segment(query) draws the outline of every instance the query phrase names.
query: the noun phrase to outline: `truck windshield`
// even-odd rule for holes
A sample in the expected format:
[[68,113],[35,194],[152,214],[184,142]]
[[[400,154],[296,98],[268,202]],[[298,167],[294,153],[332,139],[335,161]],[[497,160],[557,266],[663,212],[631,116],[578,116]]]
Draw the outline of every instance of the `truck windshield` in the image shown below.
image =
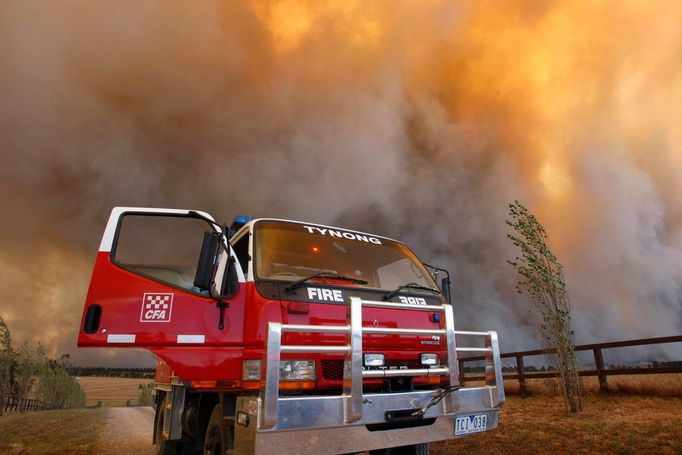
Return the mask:
[[[368,284],[353,283],[347,280],[338,280],[337,285],[377,289],[390,291],[408,283],[413,283],[430,288],[437,288],[430,274],[412,252],[403,244],[386,239],[344,230],[280,221],[264,221],[255,223],[255,258],[254,269],[257,279],[293,282],[323,272],[364,281]],[[322,280],[334,281],[333,277]]]

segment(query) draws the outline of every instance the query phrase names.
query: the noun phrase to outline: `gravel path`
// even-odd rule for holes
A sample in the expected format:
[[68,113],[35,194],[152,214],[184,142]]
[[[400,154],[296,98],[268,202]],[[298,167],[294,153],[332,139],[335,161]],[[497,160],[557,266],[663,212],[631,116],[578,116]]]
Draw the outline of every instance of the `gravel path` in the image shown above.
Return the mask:
[[154,411],[151,407],[112,407],[107,410],[107,418],[105,426],[95,451],[98,455],[153,454],[152,440]]

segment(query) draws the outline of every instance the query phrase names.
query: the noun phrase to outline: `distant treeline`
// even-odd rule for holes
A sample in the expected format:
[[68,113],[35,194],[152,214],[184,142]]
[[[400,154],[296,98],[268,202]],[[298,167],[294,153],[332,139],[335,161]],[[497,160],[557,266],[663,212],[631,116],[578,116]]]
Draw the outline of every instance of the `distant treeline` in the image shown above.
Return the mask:
[[662,362],[654,361],[652,363],[652,367],[659,368],[682,368],[682,361],[666,361]]
[[155,369],[151,368],[120,368],[98,367],[69,367],[68,370],[71,375],[77,377],[93,376],[110,377],[133,378],[153,379],[155,374]]
[[[649,363],[632,365],[634,364],[624,365],[612,364],[605,367],[609,370],[622,370],[648,368],[682,368],[682,361],[653,361]],[[523,369],[524,372],[551,372],[557,370],[552,366],[543,366],[539,367],[532,365],[526,365]],[[463,369],[465,373],[480,373],[485,371],[485,366],[476,366],[468,367],[468,366]],[[501,370],[505,373],[517,372],[517,366],[503,366]]]
[[5,405],[10,399],[24,403],[29,403],[33,400],[39,400],[48,404],[50,408],[68,408],[85,406],[85,395],[77,382],[69,373],[67,369],[68,355],[64,355],[59,360],[49,359],[42,345],[33,346],[27,342],[16,348],[12,345],[11,331],[4,321],[0,316],[0,416],[5,409]]

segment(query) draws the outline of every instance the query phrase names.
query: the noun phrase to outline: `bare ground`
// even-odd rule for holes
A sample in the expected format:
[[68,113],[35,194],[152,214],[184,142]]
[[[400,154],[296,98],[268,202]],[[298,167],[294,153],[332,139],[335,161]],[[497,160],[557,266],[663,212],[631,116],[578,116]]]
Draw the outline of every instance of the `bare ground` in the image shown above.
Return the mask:
[[107,409],[107,417],[104,429],[101,434],[94,453],[105,455],[136,454],[152,454],[153,448],[152,441],[154,410],[150,407],[113,407]]

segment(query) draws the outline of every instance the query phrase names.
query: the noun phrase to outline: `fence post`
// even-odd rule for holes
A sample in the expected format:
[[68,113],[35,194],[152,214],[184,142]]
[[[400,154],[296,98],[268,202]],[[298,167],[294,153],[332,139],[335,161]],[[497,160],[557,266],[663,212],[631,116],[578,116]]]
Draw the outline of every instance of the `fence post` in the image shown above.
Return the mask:
[[596,369],[601,393],[608,393],[609,391],[608,387],[607,376],[605,372],[602,352],[600,348],[595,348],[597,349],[593,349],[595,364]]
[[520,396],[523,398],[530,396],[530,394],[527,388],[524,369],[525,368],[523,359],[523,355],[516,355],[516,362],[520,392]]

